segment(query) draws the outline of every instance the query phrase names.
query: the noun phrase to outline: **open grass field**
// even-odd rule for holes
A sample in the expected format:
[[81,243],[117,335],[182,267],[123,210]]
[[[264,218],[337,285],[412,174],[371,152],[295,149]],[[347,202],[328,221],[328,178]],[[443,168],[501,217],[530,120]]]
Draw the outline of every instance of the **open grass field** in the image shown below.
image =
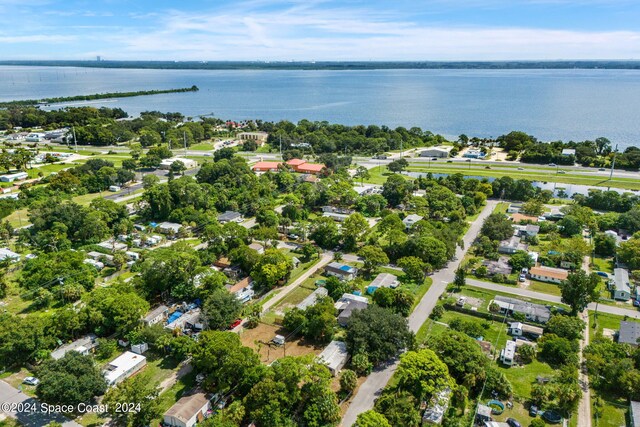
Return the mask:
[[[269,364],[274,361],[285,356],[301,356],[311,354],[319,355],[325,346],[318,346],[305,342],[298,336],[290,336],[289,332],[278,326],[259,323],[257,327],[253,329],[243,329],[240,333],[240,337],[242,344],[255,350],[260,356],[261,361],[265,364]],[[286,337],[287,339],[284,346],[277,346],[269,343],[278,334]]]
[[527,171],[527,168],[541,169],[537,166],[519,165],[526,170],[521,171],[517,170],[501,170],[502,166],[488,169],[484,166],[476,166],[472,164],[469,166],[441,163],[436,165],[432,163],[430,167],[412,164],[407,170],[411,172],[426,173],[430,172],[435,173],[442,173],[453,174],[457,173],[482,177],[496,177],[509,176],[515,179],[524,179],[532,181],[553,182],[571,184],[575,184],[618,188],[636,190],[640,190],[640,181],[633,178],[614,178],[610,180],[603,176],[582,174],[571,171],[567,171],[563,174],[538,171]]
[[592,410],[592,427],[619,427],[628,425],[626,421],[628,412],[628,405],[626,401],[619,399],[615,401],[608,400],[608,398],[604,396],[600,396],[603,404],[598,414],[595,410],[595,406],[593,405],[598,393],[592,390],[591,398]]

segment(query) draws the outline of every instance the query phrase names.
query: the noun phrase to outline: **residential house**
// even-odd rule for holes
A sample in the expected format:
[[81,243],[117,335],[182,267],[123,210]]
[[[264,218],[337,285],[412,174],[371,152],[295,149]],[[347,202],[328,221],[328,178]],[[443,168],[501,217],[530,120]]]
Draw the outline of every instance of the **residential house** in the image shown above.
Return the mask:
[[631,297],[631,290],[629,278],[629,273],[627,269],[621,268],[614,268],[614,277],[612,281],[615,287],[613,291],[613,299],[618,300],[624,301],[628,301]]
[[576,154],[576,150],[574,149],[562,149],[561,154],[563,156],[567,156],[565,157],[571,156],[575,156]]
[[225,211],[224,213],[220,214],[217,218],[218,222],[222,224],[229,222],[234,222],[239,223],[243,221],[243,217],[241,213],[233,211]]
[[151,326],[163,322],[168,317],[169,309],[164,305],[160,305],[146,314],[142,320],[146,326]]
[[319,362],[327,366],[333,376],[337,376],[341,370],[347,363],[349,356],[345,342],[341,341],[334,341],[336,340],[330,342],[328,346],[318,356],[318,362]]
[[506,212],[510,214],[512,214],[519,213],[522,208],[522,204],[515,204],[515,203],[509,205]]
[[132,376],[146,366],[147,361],[145,356],[140,355],[127,351],[109,363],[104,371],[104,375],[108,385],[113,386]]
[[355,211],[352,209],[342,207],[330,206],[324,206],[320,209],[322,209],[323,213],[336,213],[340,214],[347,215],[347,216],[353,214]]
[[54,360],[58,360],[63,358],[69,351],[74,351],[83,355],[87,355],[98,345],[97,340],[97,336],[93,334],[89,334],[85,336],[76,340],[71,343],[63,345],[51,352],[51,356]]
[[174,158],[163,159],[160,165],[160,169],[166,170],[170,169],[172,164],[177,161],[183,163],[187,170],[197,168],[198,164],[195,160],[184,158],[176,157],[172,157]]
[[392,288],[396,288],[399,284],[397,276],[389,273],[379,273],[374,279],[368,286],[366,290],[367,294],[373,294],[378,288],[383,287]]
[[323,212],[323,217],[326,217],[332,219],[337,222],[344,222],[349,216],[350,215],[331,212]]
[[360,310],[368,308],[369,301],[366,297],[345,293],[334,305],[338,312],[338,316],[337,321],[341,326],[346,327],[348,324],[349,319],[355,310]]
[[516,348],[516,343],[513,341],[507,341],[504,349],[501,350],[500,357],[500,361],[504,364],[510,366],[515,362]]
[[181,398],[163,414],[163,425],[167,427],[193,427],[205,419],[211,409],[211,402],[204,393],[198,392]]
[[252,243],[247,246],[251,249],[255,250],[259,254],[263,254],[265,250],[262,244],[255,242]]
[[20,255],[12,251],[7,248],[0,248],[0,261],[8,260],[13,261],[11,262],[20,260]]
[[519,322],[513,322],[509,324],[508,333],[510,335],[518,337],[523,336],[527,336],[536,339],[543,335],[544,330],[542,328],[531,325],[526,324]]
[[0,182],[11,182],[23,180],[28,178],[28,174],[25,172],[17,172],[17,173],[2,175],[0,177]]
[[308,307],[312,306],[316,304],[320,298],[327,297],[328,295],[328,290],[324,287],[320,287],[316,289],[301,302],[296,306],[299,310],[304,310]]
[[402,221],[405,226],[406,229],[408,230],[412,228],[414,224],[423,219],[425,217],[415,214],[408,214]]
[[618,343],[624,343],[629,344],[633,346],[637,346],[640,338],[640,323],[636,322],[624,321],[620,321],[620,325],[618,333]]
[[558,284],[562,282],[568,278],[569,271],[558,268],[543,266],[537,266],[531,268],[529,272],[530,278],[543,282],[554,283]]
[[488,275],[491,276],[498,274],[508,275],[511,274],[512,268],[509,263],[509,258],[504,256],[500,256],[498,260],[484,260],[481,264],[487,268]]
[[102,262],[91,259],[86,259],[82,261],[84,262],[83,263],[90,265],[97,269],[99,271],[103,269],[104,269],[105,265]]
[[250,301],[255,294],[253,287],[253,280],[250,276],[243,279],[231,286],[227,288],[230,293],[235,295],[238,300],[243,303]]
[[193,308],[184,312],[180,311],[176,311],[170,315],[165,326],[166,329],[173,330],[202,330],[203,326],[201,322],[201,312],[200,308]]
[[109,239],[109,240],[104,241],[97,244],[97,246],[98,246],[107,250],[111,252],[121,251],[125,251],[128,249],[127,245],[121,242],[119,242],[113,239]]
[[342,280],[348,281],[355,279],[358,269],[354,267],[336,262],[332,262],[324,267],[325,274],[337,277]]
[[448,408],[451,395],[451,389],[447,387],[435,393],[434,394],[423,414],[422,419],[422,425],[440,425]]
[[449,157],[449,151],[451,150],[441,147],[432,147],[425,149],[420,152],[420,157],[428,157],[445,158]]
[[521,244],[519,236],[513,236],[509,239],[501,241],[499,245],[498,252],[501,253],[512,254],[521,249]]
[[156,228],[160,233],[168,235],[177,235],[183,228],[184,227],[180,224],[171,222],[163,222],[158,224]]
[[86,255],[89,259],[103,263],[105,265],[113,266],[114,264],[114,259],[113,255],[106,254],[99,252],[95,251],[91,251],[86,254]]
[[540,228],[540,226],[531,224],[527,224],[522,230],[520,234],[526,237],[533,237],[538,235]]
[[500,307],[500,313],[505,314],[520,313],[524,315],[527,320],[540,323],[545,323],[551,318],[551,310],[546,306],[539,304],[532,303],[508,297],[500,296],[496,296],[493,301]]

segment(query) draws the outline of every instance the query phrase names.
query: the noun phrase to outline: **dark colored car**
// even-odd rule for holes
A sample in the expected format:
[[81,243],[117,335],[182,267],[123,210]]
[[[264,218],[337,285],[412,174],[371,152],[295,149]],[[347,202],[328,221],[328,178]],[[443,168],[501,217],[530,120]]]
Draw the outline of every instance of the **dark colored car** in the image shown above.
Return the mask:
[[242,323],[242,319],[238,318],[240,319],[236,319],[229,327],[229,329],[233,329],[238,326]]
[[522,427],[520,423],[516,420],[512,418],[508,418],[506,421],[507,424],[511,427]]

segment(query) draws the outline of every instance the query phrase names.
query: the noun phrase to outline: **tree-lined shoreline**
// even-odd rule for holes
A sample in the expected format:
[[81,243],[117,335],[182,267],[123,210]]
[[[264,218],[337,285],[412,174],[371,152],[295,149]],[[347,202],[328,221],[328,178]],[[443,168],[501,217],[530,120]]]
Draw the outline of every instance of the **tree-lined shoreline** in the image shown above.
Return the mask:
[[195,92],[200,89],[195,85],[185,88],[179,88],[159,90],[134,91],[130,92],[113,92],[84,95],[80,95],[64,97],[58,97],[38,99],[18,100],[4,102],[0,102],[0,108],[5,108],[15,106],[33,106],[37,105],[79,101],[86,101],[102,99],[117,98],[155,95],[159,94]]

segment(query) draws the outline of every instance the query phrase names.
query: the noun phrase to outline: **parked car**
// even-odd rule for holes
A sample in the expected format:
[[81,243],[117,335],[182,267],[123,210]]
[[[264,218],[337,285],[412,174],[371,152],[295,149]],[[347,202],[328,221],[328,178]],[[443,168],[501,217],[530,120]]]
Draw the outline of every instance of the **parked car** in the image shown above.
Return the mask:
[[512,418],[508,418],[506,421],[507,424],[511,427],[522,427],[520,423],[516,420]]
[[233,322],[232,323],[229,327],[229,329],[233,329],[238,326],[242,323],[242,319],[240,317]]
[[517,170],[522,171],[525,169],[521,167],[518,167]]
[[532,417],[536,417],[538,413],[538,407],[535,405],[531,405],[529,409],[529,415]]
[[602,277],[607,278],[609,277],[607,273],[606,272],[598,271],[597,270],[596,274]]
[[519,277],[519,282],[525,282],[526,280],[526,276],[523,274],[522,273]]
[[462,296],[464,297],[461,297],[457,300],[456,305],[460,307],[463,307],[466,302],[466,297]]
[[640,301],[634,299],[633,302],[633,306],[636,307],[640,307]]
[[33,386],[37,386],[40,382],[40,381],[38,378],[30,376],[31,377],[26,377],[23,381],[23,383],[29,385]]

